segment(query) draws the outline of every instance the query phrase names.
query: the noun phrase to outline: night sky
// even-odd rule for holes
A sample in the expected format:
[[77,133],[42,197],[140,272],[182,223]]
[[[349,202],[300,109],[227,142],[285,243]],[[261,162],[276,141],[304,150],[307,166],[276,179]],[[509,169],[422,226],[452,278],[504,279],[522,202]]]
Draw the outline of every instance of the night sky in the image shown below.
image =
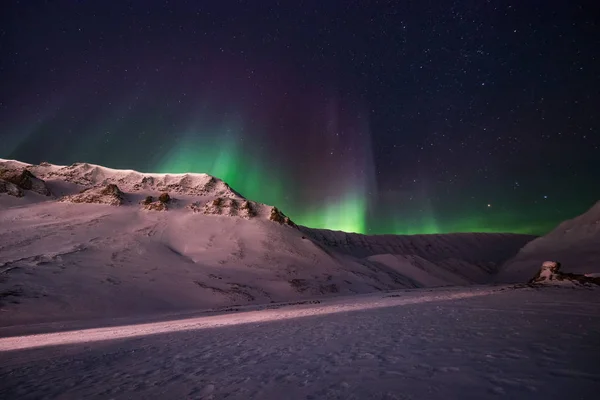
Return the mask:
[[248,198],[276,206],[301,225],[363,233],[428,233],[468,231],[545,233],[562,220],[583,212],[600,198],[600,16],[592,1],[438,1],[264,0],[230,1],[70,1],[4,0],[0,17],[0,157],[35,163],[46,161],[58,164],[86,162],[150,172],[205,172],[223,179]]

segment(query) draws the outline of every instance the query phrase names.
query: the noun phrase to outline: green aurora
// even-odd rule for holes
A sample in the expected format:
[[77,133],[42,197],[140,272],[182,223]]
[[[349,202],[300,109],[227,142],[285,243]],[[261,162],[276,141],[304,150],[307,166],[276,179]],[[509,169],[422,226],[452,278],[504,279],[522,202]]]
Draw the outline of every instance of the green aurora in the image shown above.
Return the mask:
[[308,203],[296,200],[300,188],[294,185],[294,180],[288,176],[286,169],[270,164],[268,155],[254,148],[250,150],[240,133],[240,125],[230,124],[217,130],[226,134],[215,135],[212,139],[205,135],[195,135],[193,130],[179,138],[177,144],[165,153],[152,171],[162,173],[184,173],[188,172],[207,173],[225,181],[235,190],[250,199],[278,207],[297,223],[308,227],[366,234],[431,234],[461,232],[479,232],[494,233],[505,232],[541,235],[547,232],[563,219],[571,216],[552,216],[544,223],[539,223],[539,210],[528,219],[506,212],[498,212],[483,205],[479,211],[442,218],[437,216],[430,201],[424,201],[427,206],[416,211],[401,208],[382,210],[384,215],[374,215],[368,194],[363,190],[351,188],[334,197]]
[[[397,1],[366,8],[353,1],[341,8],[326,0],[307,8],[299,2],[286,1],[275,11],[259,2],[238,2],[234,8],[222,2],[198,1],[172,8],[165,2],[140,2],[140,7],[119,1],[45,2],[36,8],[31,1],[14,2],[4,14],[2,84],[0,104],[0,157],[36,164],[44,161],[64,165],[80,162],[153,173],[208,173],[223,180],[246,198],[278,207],[296,223],[310,227],[368,234],[428,234],[458,232],[495,232],[544,234],[559,224],[588,210],[600,197],[600,133],[597,48],[586,13],[572,1],[557,8],[520,5],[507,12],[501,7],[487,10],[479,22],[472,2],[454,2],[452,13],[445,2],[417,2],[409,8]],[[432,24],[441,29],[420,29]],[[361,40],[348,40],[351,32]]]
[[[31,138],[25,137],[13,143],[9,141],[0,157],[21,159],[28,162],[50,161],[59,164],[83,161],[119,168],[131,168],[148,172],[171,173],[207,173],[225,181],[234,189],[249,199],[278,207],[298,224],[309,227],[367,234],[429,234],[459,232],[504,232],[542,235],[546,233],[562,221],[582,213],[593,204],[594,198],[577,198],[565,190],[552,195],[561,208],[530,198],[516,200],[508,195],[503,199],[498,199],[488,208],[489,198],[472,199],[478,193],[465,193],[465,198],[438,199],[436,204],[433,200],[435,191],[407,190],[392,201],[382,204],[373,194],[378,192],[372,179],[359,171],[374,167],[372,159],[362,154],[364,162],[356,162],[356,156],[341,155],[334,163],[323,163],[322,155],[315,155],[315,159],[301,164],[299,157],[288,159],[289,153],[277,158],[278,153],[267,141],[248,135],[243,124],[231,118],[222,118],[220,122],[202,123],[197,120],[186,130],[174,132],[170,141],[148,137],[148,147],[132,152],[128,141],[119,142],[120,133],[134,130],[150,132],[159,131],[160,123],[146,118],[145,125],[138,120],[123,125],[93,122],[94,130],[72,142],[66,147],[54,146],[52,126],[43,122]],[[56,151],[58,155],[34,159],[25,159],[11,148],[21,148],[24,153],[28,143],[34,143],[46,137],[48,141],[47,149]],[[59,155],[64,151],[69,151],[68,157]]]

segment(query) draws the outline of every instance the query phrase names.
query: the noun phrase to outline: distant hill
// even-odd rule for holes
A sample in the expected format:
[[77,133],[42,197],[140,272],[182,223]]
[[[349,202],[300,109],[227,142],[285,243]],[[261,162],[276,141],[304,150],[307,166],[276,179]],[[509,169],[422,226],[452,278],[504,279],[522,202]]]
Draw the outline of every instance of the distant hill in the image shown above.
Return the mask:
[[585,213],[577,217],[562,223],[556,228],[545,236],[533,240],[520,250],[516,256],[505,263],[501,268],[496,278],[496,282],[521,282],[531,278],[536,274],[543,262],[548,261],[560,262],[562,266],[561,271],[582,274],[591,274],[600,273],[600,202],[598,202]]

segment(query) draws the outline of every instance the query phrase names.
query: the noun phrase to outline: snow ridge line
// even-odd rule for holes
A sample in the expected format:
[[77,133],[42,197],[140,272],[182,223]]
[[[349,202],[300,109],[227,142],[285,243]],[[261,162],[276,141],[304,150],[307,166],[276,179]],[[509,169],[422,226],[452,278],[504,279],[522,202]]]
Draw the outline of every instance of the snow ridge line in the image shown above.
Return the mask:
[[255,311],[206,317],[196,317],[178,320],[166,321],[132,325],[88,329],[45,334],[41,334],[11,337],[0,339],[0,352],[20,350],[44,347],[96,342],[140,337],[152,335],[182,332],[202,329],[232,326],[243,324],[268,322],[339,313],[416,304],[440,301],[449,301],[489,295],[501,292],[497,289],[479,290],[475,291],[472,289],[457,293],[434,294],[430,292],[417,297],[410,296],[389,294],[384,297],[373,297],[358,301],[350,299],[351,303],[341,303],[337,304],[304,306],[299,308]]

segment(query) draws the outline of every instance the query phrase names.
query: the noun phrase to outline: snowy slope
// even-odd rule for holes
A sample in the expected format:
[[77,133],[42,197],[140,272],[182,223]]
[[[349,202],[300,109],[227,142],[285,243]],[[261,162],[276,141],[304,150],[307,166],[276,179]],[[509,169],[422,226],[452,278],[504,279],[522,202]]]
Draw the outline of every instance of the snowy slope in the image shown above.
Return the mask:
[[[398,270],[410,275],[409,270],[415,270],[415,273],[427,279],[441,280],[449,284],[485,283],[489,281],[490,274],[495,272],[498,266],[497,260],[506,260],[515,254],[515,250],[520,248],[534,237],[525,235],[503,234],[468,233],[417,235],[365,235],[335,231],[303,228],[314,240],[328,248],[349,256],[363,259]],[[425,285],[434,287],[439,284]]]
[[[0,160],[0,177],[8,171],[27,169],[48,188],[50,197],[23,188],[23,197],[0,193],[0,308],[3,312],[0,324],[7,325],[21,322],[169,312],[235,305],[307,299],[325,295],[343,295],[404,288],[480,283],[489,280],[498,265],[516,253],[532,237],[521,235],[468,234],[453,235],[379,236],[356,235],[297,227],[276,208],[245,199],[222,181],[204,174],[147,174],[84,164],[63,167],[47,164],[32,166],[14,161]],[[162,201],[160,194],[169,193]]]
[[517,282],[529,279],[536,274],[543,262],[548,261],[561,262],[561,271],[582,274],[589,274],[600,273],[600,201],[589,210],[583,214],[573,219],[565,221],[552,231],[546,235],[530,242],[518,252],[516,256],[508,261],[502,266],[496,279],[499,282]]

